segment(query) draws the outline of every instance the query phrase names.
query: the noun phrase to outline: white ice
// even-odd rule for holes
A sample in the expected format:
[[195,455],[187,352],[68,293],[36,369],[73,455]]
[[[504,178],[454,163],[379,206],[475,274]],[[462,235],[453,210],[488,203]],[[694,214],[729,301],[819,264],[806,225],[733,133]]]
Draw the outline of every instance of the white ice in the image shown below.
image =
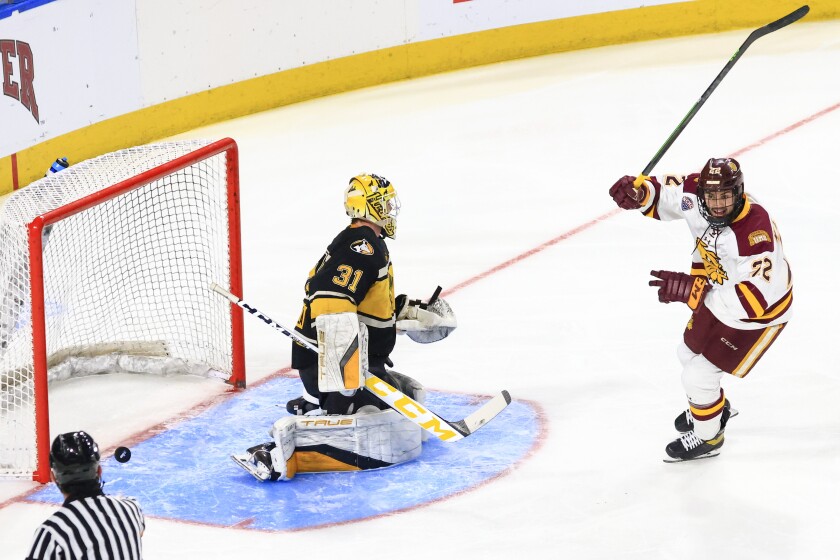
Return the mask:
[[[460,328],[443,343],[421,346],[401,337],[393,357],[400,369],[435,389],[486,394],[502,389],[540,405],[547,427],[540,447],[505,475],[462,495],[399,514],[312,531],[275,533],[219,528],[149,518],[144,543],[146,558],[497,558],[640,559],[662,558],[813,559],[838,558],[840,493],[840,371],[837,336],[840,237],[832,224],[837,218],[835,160],[840,142],[840,22],[799,22],[752,45],[654,171],[695,171],[711,156],[739,154],[749,190],[771,210],[782,233],[795,278],[794,319],[747,379],[725,379],[725,392],[742,414],[731,422],[720,457],[684,464],[663,464],[664,445],[675,436],[671,419],[685,406],[675,349],[689,314],[682,305],[661,306],[648,282],[650,269],[686,269],[692,241],[683,223],[657,223],[633,212],[615,213],[607,189],[620,175],[639,173],[745,38],[749,30],[588,50],[492,65],[328,97],[208,127],[184,136],[237,139],[241,153],[245,296],[276,319],[292,323],[297,317],[306,273],[346,220],[341,207],[341,187],[357,172],[372,171],[392,179],[403,200],[397,240],[390,242],[398,292],[425,297],[440,283],[458,316]],[[51,388],[52,433],[86,427],[105,448],[149,430],[227,389],[216,381],[111,375],[63,382]],[[0,482],[0,559],[23,558],[35,527],[55,508],[13,499],[35,486],[28,482]],[[247,367],[252,383],[290,364],[288,343],[258,321],[246,320]]]

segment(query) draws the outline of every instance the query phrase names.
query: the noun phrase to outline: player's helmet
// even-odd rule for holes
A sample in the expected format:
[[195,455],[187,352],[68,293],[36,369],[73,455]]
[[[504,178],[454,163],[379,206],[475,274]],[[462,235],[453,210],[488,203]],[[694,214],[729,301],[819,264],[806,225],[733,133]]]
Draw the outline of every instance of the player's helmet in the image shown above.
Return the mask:
[[61,157],[56,159],[49,169],[45,172],[45,177],[59,172],[69,167],[69,163],[67,157]]
[[70,484],[98,480],[98,472],[100,455],[98,446],[91,436],[83,431],[62,434],[56,437],[52,443],[50,455],[50,465],[56,481],[59,486]]
[[349,185],[345,193],[345,209],[348,217],[366,220],[382,227],[385,235],[391,239],[395,239],[396,227],[396,220],[400,207],[400,203],[393,185],[383,177],[372,174],[360,174],[350,179]]
[[[739,215],[745,205],[744,180],[740,164],[733,158],[712,158],[706,163],[701,172],[699,180],[697,193],[700,213],[712,227],[726,227]],[[733,194],[734,204],[732,210],[723,216],[715,216],[710,209],[707,200],[707,194],[711,192],[723,192],[730,190]]]

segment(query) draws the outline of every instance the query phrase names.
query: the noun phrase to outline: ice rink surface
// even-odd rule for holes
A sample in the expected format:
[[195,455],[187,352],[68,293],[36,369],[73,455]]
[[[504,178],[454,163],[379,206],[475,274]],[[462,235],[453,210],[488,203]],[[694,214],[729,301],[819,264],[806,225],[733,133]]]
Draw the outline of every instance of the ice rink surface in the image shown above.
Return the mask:
[[[254,530],[148,517],[143,553],[147,559],[279,557],[640,559],[662,558],[815,559],[837,558],[840,489],[840,376],[836,325],[840,303],[835,294],[839,274],[835,164],[840,135],[840,22],[805,21],[761,39],[746,53],[656,168],[655,173],[697,171],[709,157],[735,155],[743,166],[747,189],[769,209],[780,229],[794,276],[794,317],[778,341],[746,379],[723,379],[727,395],[741,414],[730,423],[720,457],[684,464],[663,464],[664,446],[675,437],[672,418],[686,406],[675,350],[689,313],[683,305],[661,306],[648,282],[651,269],[687,270],[693,241],[684,223],[659,223],[632,212],[616,212],[606,190],[622,174],[638,174],[750,32],[745,30],[545,56],[386,85],[304,103],[194,131],[184,137],[234,138],[240,145],[245,298],[287,325],[297,318],[306,274],[345,221],[341,192],[349,177],[365,170],[384,175],[396,185],[402,202],[397,239],[390,242],[398,292],[425,298],[439,283],[459,318],[459,329],[442,343],[422,346],[401,337],[393,356],[397,368],[437,391],[487,395],[506,387],[517,401],[535,404],[545,428],[532,452],[492,481],[451,497],[390,515],[308,530]],[[207,379],[166,379],[112,375],[67,381],[51,388],[52,433],[84,428],[105,448],[138,443],[226,400],[226,387]],[[55,507],[24,498],[36,484],[0,481],[0,559],[23,558],[35,528]],[[290,364],[288,342],[258,322],[246,319],[247,367],[251,384],[280,375]],[[203,442],[198,436],[183,452],[200,456]],[[220,425],[217,430],[252,431],[254,426]],[[375,491],[356,497],[361,508],[375,497]]]

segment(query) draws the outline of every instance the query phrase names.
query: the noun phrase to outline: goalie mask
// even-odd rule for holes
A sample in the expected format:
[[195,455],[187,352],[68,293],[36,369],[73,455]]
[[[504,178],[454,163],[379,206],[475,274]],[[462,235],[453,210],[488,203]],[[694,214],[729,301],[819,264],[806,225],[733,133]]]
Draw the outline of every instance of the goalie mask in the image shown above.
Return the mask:
[[348,216],[355,219],[362,219],[373,223],[383,228],[384,235],[394,240],[396,231],[396,220],[400,207],[400,203],[393,185],[383,177],[372,174],[362,174],[352,178],[345,193],[345,210]]
[[744,180],[740,165],[736,160],[729,158],[712,158],[705,165],[700,175],[697,192],[700,213],[713,228],[720,228],[729,226],[742,210],[745,204],[744,185]]

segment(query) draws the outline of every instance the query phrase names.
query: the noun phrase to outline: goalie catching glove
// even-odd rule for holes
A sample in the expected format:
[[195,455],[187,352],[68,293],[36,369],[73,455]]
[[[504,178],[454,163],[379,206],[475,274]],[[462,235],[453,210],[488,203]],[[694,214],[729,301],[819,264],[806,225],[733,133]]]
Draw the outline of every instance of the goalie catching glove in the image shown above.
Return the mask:
[[702,302],[709,288],[706,276],[694,276],[684,273],[668,271],[651,271],[651,275],[659,279],[649,281],[650,286],[658,287],[659,301],[664,303],[677,302],[686,303],[692,310],[696,310]]
[[432,303],[425,303],[420,300],[409,300],[406,295],[402,294],[396,297],[396,326],[398,334],[407,334],[413,341],[421,343],[429,343],[436,342],[445,338],[457,327],[457,320],[450,306],[445,300],[433,296]]

